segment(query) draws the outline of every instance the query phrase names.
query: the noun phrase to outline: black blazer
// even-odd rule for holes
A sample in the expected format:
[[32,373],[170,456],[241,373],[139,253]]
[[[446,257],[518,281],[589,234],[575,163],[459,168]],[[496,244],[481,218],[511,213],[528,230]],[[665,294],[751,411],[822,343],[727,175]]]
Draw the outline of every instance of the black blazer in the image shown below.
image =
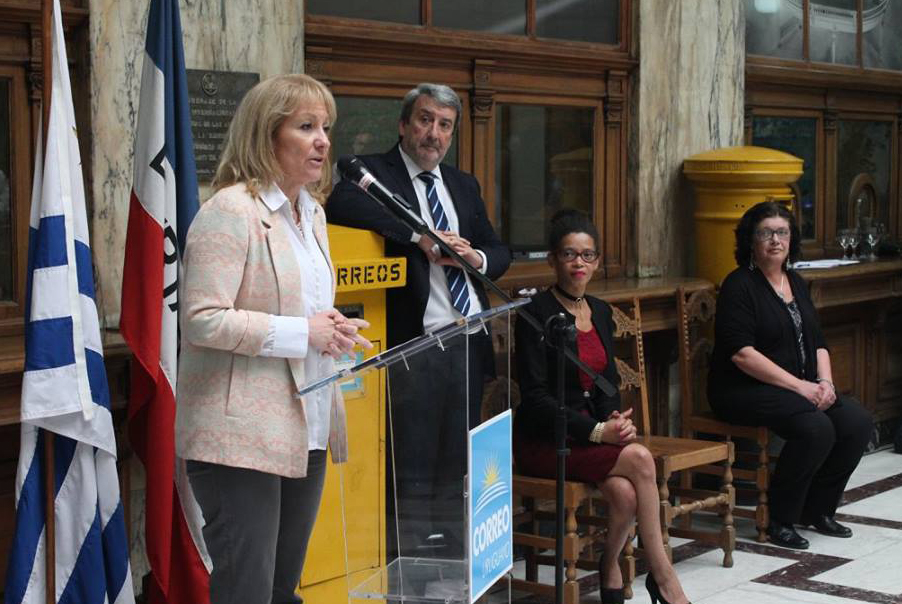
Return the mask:
[[[402,288],[390,288],[387,292],[387,329],[389,346],[395,346],[423,334],[422,322],[429,296],[429,262],[420,248],[411,241],[412,230],[401,222],[350,181],[343,180],[336,185],[325,206],[328,221],[335,224],[375,231],[385,238],[387,256],[404,256],[407,260],[407,285]],[[442,164],[440,168],[443,179],[450,193],[458,217],[460,235],[469,240],[473,247],[485,253],[487,265],[486,275],[493,280],[501,276],[509,267],[511,256],[509,249],[502,243],[488,220],[479,185],[474,177],[455,168]],[[387,153],[359,157],[376,178],[391,190],[400,194],[407,200],[416,213],[420,214],[419,202],[397,145]],[[484,287],[471,277],[470,281],[484,308],[490,307]]]
[[[554,441],[554,424],[557,405],[557,352],[544,344],[539,333],[525,321],[518,319],[515,326],[516,364],[521,400],[515,415],[515,431],[531,439]],[[589,443],[588,438],[597,423],[606,420],[613,410],[620,410],[620,396],[607,397],[593,384],[589,397],[585,397],[579,380],[577,367],[567,360],[565,380],[565,396],[568,415],[568,435],[580,443]],[[585,297],[592,311],[592,324],[599,335],[608,357],[608,363],[602,375],[616,387],[620,381],[614,360],[612,310],[606,302],[590,296]],[[525,308],[543,324],[552,315],[562,313],[574,324],[576,319],[564,309],[549,289],[536,295]],[[583,415],[582,410],[588,410],[589,416]]]
[[762,383],[739,369],[732,361],[732,356],[745,346],[751,346],[792,375],[812,381],[817,377],[816,349],[827,347],[819,322],[816,310],[810,297],[807,284],[797,272],[789,270],[787,279],[801,314],[806,360],[803,367],[791,317],[784,303],[776,294],[760,270],[741,267],[731,272],[724,280],[718,294],[715,321],[715,342],[709,376],[709,399],[716,404],[721,397],[728,397],[731,390]]

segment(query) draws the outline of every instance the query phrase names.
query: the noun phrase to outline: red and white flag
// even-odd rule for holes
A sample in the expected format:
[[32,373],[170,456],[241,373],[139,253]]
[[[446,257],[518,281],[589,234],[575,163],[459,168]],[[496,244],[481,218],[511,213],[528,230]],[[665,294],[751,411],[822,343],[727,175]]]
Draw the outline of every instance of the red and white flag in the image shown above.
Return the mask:
[[184,461],[175,457],[174,434],[178,344],[178,286],[181,258],[188,228],[198,208],[198,193],[178,4],[177,0],[151,0],[149,12],[134,155],[135,169],[129,213],[122,292],[120,330],[134,355],[128,413],[131,444],[146,468],[146,505],[145,538],[152,579],[144,583],[147,603],[204,604],[209,602],[209,561],[200,531],[203,522],[184,471]]

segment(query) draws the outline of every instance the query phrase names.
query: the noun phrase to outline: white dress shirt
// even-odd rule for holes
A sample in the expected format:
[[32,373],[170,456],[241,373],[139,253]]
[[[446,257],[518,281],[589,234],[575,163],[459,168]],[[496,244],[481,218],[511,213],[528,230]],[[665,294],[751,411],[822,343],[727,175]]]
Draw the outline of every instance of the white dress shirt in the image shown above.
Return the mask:
[[[316,203],[305,189],[301,188],[299,199],[301,218],[301,229],[295,224],[288,199],[278,186],[272,185],[266,190],[261,192],[260,196],[269,209],[278,215],[291,235],[289,239],[300,270],[302,287],[301,296],[304,317],[296,317],[275,315],[271,316],[269,331],[261,352],[262,356],[289,358],[303,358],[305,373],[308,381],[325,376],[333,371],[333,358],[309,346],[309,318],[333,307],[332,288],[332,275],[325,257],[313,234],[313,220]],[[331,406],[331,388],[322,388],[303,396],[303,402],[307,426],[309,450],[326,450],[328,446]]]
[[[429,332],[458,319],[461,315],[452,305],[448,282],[442,265],[430,262],[430,292],[423,320],[424,332]],[[419,205],[421,217],[430,229],[435,230],[435,225],[428,202],[425,183],[418,176],[423,170],[402,149],[398,148],[409,174]],[[449,192],[441,174],[440,166],[430,172],[435,176],[436,191],[448,221],[448,229],[459,233],[459,220]],[[469,316],[481,312],[483,308],[473,287],[469,275],[465,273],[470,299]],[[473,250],[482,256],[482,264],[478,271],[485,274],[487,266],[487,256],[480,250]],[[411,241],[418,242],[421,236],[414,234]]]

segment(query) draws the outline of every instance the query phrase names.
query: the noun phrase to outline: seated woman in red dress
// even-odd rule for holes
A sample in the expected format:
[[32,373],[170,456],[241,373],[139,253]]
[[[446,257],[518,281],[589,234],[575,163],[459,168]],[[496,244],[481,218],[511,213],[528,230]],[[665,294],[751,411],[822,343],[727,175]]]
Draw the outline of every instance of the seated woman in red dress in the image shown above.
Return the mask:
[[[630,417],[632,410],[621,412],[619,394],[608,398],[575,366],[568,364],[565,370],[568,434],[570,451],[566,463],[566,479],[597,484],[609,506],[609,523],[605,549],[599,566],[602,603],[623,602],[623,583],[618,560],[634,516],[650,568],[646,584],[653,601],[684,603],[687,599],[663,547],[658,507],[659,501],[653,458],[645,447],[635,442],[636,429]],[[542,322],[554,314],[563,313],[577,327],[577,352],[583,362],[614,384],[620,381],[611,355],[613,331],[612,310],[604,301],[585,294],[586,287],[599,263],[597,230],[585,214],[572,210],[562,210],[550,222],[548,262],[556,273],[556,284],[535,296],[525,308]],[[518,471],[524,474],[547,478],[555,478],[556,462],[553,428],[557,404],[556,352],[542,343],[540,334],[524,321],[517,321],[515,330],[517,367],[521,398],[514,425],[514,453]]]

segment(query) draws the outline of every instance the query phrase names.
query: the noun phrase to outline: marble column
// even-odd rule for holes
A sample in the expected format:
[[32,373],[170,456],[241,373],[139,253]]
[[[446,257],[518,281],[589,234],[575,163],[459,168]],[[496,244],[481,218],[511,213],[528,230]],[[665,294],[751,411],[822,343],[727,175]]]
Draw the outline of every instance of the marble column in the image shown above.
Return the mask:
[[[97,277],[97,299],[103,327],[118,327],[124,249],[129,202],[133,176],[133,151],[149,0],[90,0],[91,120],[92,187],[89,192],[92,205],[92,248]],[[262,79],[281,73],[303,72],[303,0],[180,0],[180,12],[187,69],[257,72]],[[131,466],[131,565],[136,592],[141,593],[141,580],[149,570],[144,547],[144,473],[140,463],[135,458]]]
[[694,262],[694,207],[691,187],[682,174],[682,163],[685,158],[705,150],[742,144],[743,130],[745,39],[744,0],[642,0],[636,4],[633,29],[639,63],[632,80],[629,170],[633,241],[632,257],[636,259],[635,273],[639,276],[677,276],[691,274]]

